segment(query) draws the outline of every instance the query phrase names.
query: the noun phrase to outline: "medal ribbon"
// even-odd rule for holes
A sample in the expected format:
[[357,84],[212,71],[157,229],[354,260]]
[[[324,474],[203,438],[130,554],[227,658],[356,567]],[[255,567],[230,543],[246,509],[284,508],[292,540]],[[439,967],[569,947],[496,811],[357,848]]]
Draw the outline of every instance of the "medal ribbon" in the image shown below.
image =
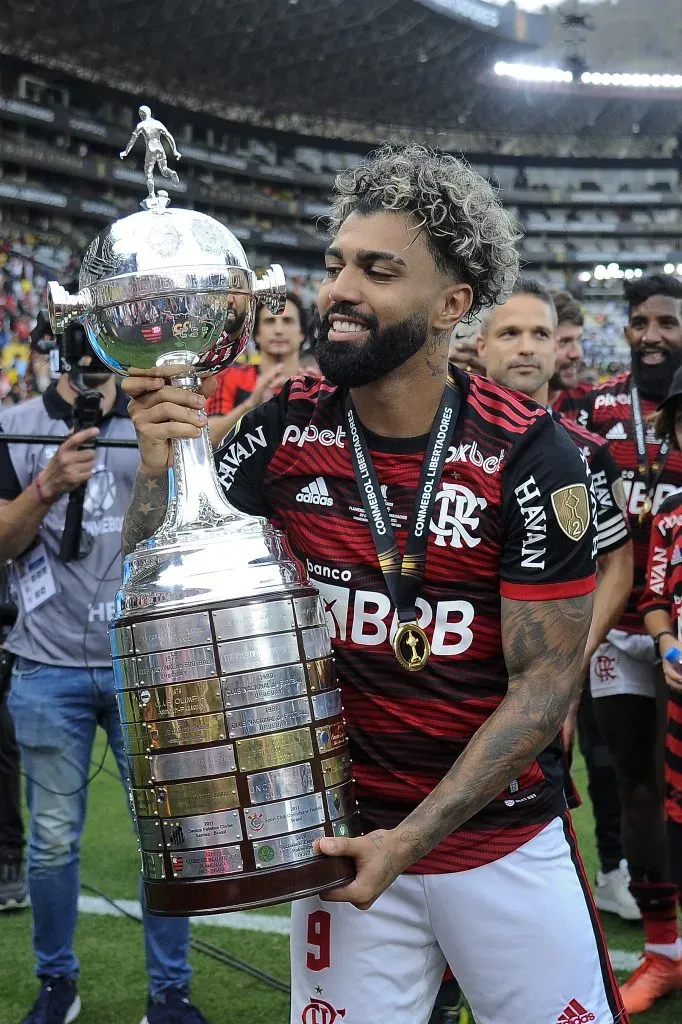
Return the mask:
[[417,622],[416,602],[424,577],[429,526],[441,476],[460,409],[460,394],[449,376],[429,437],[421,471],[417,494],[410,521],[404,555],[401,559],[384,497],[374,468],[366,439],[350,395],[347,399],[345,409],[350,442],[349,448],[357,485],[368,522],[382,573],[400,622]]
[[640,473],[644,475],[646,490],[646,505],[652,508],[654,495],[664,469],[666,460],[671,448],[670,442],[666,439],[661,441],[654,463],[650,464],[649,460],[641,401],[637,386],[632,379],[630,389],[631,397],[632,419]]

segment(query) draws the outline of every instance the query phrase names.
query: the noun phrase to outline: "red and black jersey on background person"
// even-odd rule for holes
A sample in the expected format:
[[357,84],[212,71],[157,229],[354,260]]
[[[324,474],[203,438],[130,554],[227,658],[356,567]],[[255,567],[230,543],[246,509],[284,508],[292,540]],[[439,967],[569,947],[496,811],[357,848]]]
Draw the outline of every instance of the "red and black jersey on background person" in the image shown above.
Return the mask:
[[258,366],[252,364],[230,366],[216,375],[217,386],[213,395],[206,402],[206,412],[207,416],[218,415],[226,415],[249,398],[256,386],[259,374]]
[[[678,490],[662,503],[652,522],[645,585],[639,604],[639,611],[643,618],[650,611],[661,610],[669,613],[682,650],[682,490]],[[668,696],[668,723],[666,741],[666,818],[682,826],[682,695],[670,689]]]
[[586,430],[565,415],[552,408],[554,419],[562,425],[571,439],[588,462],[596,504],[597,554],[602,556],[620,548],[630,540],[627,518],[622,509],[623,503],[623,488],[621,474],[609,450],[609,442],[602,437]]
[[572,419],[575,419],[583,406],[587,395],[593,390],[594,385],[588,382],[581,382],[573,388],[560,391],[557,395],[552,406],[554,411],[567,416]]
[[[622,475],[627,514],[634,547],[634,585],[627,607],[617,628],[632,633],[646,633],[638,608],[644,590],[651,525],[651,515],[640,516],[644,509],[647,496],[647,472],[640,464],[635,441],[631,395],[631,375],[628,371],[598,386],[586,395],[583,407],[577,418],[577,423],[608,441],[611,454]],[[653,515],[657,514],[665,500],[682,485],[682,453],[675,449],[669,452],[657,477],[653,495]],[[657,402],[640,395],[646,438],[646,446],[649,465],[653,467],[657,460],[661,444],[648,420],[656,410]]]
[[[462,396],[459,416],[439,486],[428,534],[425,575],[417,604],[418,620],[431,642],[432,656],[426,668],[413,674],[400,667],[389,644],[396,619],[358,491],[346,433],[345,392],[318,378],[296,377],[276,397],[244,416],[216,454],[217,471],[234,505],[247,513],[267,516],[286,532],[287,544],[322,594],[334,649],[364,830],[395,827],[437,784],[506,695],[508,680],[501,638],[501,597],[530,602],[576,597],[593,591],[596,545],[586,464],[563,428],[533,402],[490,381],[453,370]],[[556,740],[494,800],[411,869],[421,874],[459,871],[494,861],[530,840],[565,809],[561,748]],[[428,438],[390,439],[364,432],[402,554]]]

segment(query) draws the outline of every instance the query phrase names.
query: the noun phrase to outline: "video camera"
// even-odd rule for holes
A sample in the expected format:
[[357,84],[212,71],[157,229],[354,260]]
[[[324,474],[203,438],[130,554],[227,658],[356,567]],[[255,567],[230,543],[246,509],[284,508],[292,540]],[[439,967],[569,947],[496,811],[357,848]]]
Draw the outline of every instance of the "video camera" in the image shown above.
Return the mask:
[[[76,322],[70,324],[62,334],[54,335],[46,312],[41,310],[38,315],[36,325],[31,333],[31,345],[34,350],[43,354],[50,354],[53,373],[57,374],[66,372],[77,392],[72,418],[74,432],[100,426],[102,419],[101,392],[86,388],[83,379],[83,373],[109,373],[109,369],[94,352],[88,342],[86,332],[82,325]],[[92,549],[93,537],[82,529],[83,505],[87,485],[83,484],[70,493],[60,551],[60,559],[65,562],[86,557]],[[93,440],[82,447],[95,447]]]

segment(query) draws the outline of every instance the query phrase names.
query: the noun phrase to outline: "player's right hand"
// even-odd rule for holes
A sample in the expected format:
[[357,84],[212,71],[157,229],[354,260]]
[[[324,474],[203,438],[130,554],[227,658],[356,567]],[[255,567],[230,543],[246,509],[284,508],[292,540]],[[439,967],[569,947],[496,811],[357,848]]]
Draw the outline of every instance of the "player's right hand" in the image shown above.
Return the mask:
[[87,482],[92,475],[96,454],[94,448],[82,448],[81,446],[97,437],[100,429],[93,427],[73,433],[58,449],[43,471],[39,474],[41,491],[47,500],[55,501],[64,494],[71,492],[81,484]]
[[123,389],[131,398],[128,409],[137,434],[142,470],[150,475],[157,475],[165,471],[172,462],[172,438],[197,438],[207,423],[205,408],[206,399],[215,391],[216,383],[212,378],[203,379],[199,395],[190,390],[171,386],[166,379],[178,375],[178,367],[147,369],[131,368],[122,385]]

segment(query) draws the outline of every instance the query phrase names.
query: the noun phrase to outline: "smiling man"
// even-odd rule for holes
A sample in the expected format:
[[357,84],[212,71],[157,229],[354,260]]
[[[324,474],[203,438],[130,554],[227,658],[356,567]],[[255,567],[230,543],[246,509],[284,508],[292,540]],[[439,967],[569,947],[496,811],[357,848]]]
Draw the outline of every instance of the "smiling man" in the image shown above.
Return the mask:
[[[513,227],[488,184],[461,162],[416,146],[385,148],[338,176],[332,208],[333,239],[326,255],[327,277],[319,292],[316,354],[325,379],[295,378],[274,399],[245,416],[215,458],[231,502],[245,512],[274,518],[325,599],[349,737],[363,836],[324,838],[311,853],[353,857],[356,880],[319,898],[302,899],[292,906],[292,1023],[343,1016],[354,1024],[426,1024],[448,960],[481,1024],[541,1024],[580,1017],[602,1024],[624,1021],[565,810],[558,733],[580,681],[581,658],[591,619],[595,541],[585,467],[575,447],[545,409],[486,380],[447,369],[451,330],[465,316],[506,298],[519,268]],[[127,550],[154,528],[162,509],[149,512],[150,498],[164,484],[171,437],[196,437],[203,422],[201,398],[170,387],[155,372],[137,372],[126,381],[143,462],[124,530]],[[247,445],[255,429],[267,438],[267,447]],[[313,484],[326,501],[304,501]]]
[[622,989],[625,1004],[631,1012],[646,1012],[662,994],[682,988],[682,944],[678,935],[676,886],[669,882],[663,816],[663,742],[666,696],[658,648],[646,632],[637,607],[644,590],[652,517],[671,494],[682,486],[682,454],[657,436],[649,418],[666,394],[674,373],[682,362],[682,281],[671,275],[658,275],[626,283],[625,296],[628,306],[628,323],[624,331],[632,353],[631,371],[611,379],[588,394],[577,422],[608,440],[613,457],[623,474],[627,515],[634,544],[635,563],[634,586],[622,620],[596,652],[591,663],[591,687],[596,718],[615,764],[621,795],[624,849],[632,878],[630,889],[640,908],[645,930],[645,954],[642,964]]

